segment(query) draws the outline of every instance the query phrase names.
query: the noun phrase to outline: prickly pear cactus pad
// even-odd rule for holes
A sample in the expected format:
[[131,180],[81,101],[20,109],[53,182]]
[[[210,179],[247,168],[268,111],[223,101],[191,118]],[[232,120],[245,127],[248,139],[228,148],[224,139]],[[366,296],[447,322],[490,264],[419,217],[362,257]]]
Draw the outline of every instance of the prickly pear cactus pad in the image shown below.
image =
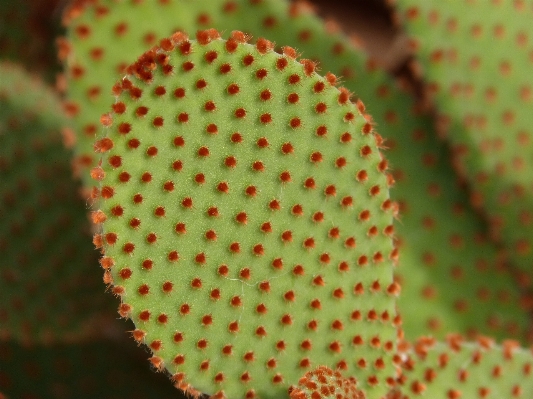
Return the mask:
[[94,240],[104,247],[101,263],[114,293],[123,299],[118,312],[136,322],[133,337],[153,350],[152,364],[171,373],[182,388],[231,397],[279,397],[309,369],[321,365],[340,369],[344,375],[353,375],[368,398],[382,398],[392,380],[397,318],[394,307],[398,287],[392,280],[392,260],[397,256],[391,237],[393,213],[384,169],[386,162],[381,155],[362,103],[351,104],[347,90],[334,87],[335,76],[319,77],[311,60],[296,61],[294,49],[284,48],[283,56],[272,51],[273,43],[261,38],[254,47],[245,43],[247,36],[235,31],[228,41],[221,40],[215,30],[198,32],[196,42],[179,33],[162,42],[162,47],[148,52],[127,69],[131,73],[116,85],[117,97],[111,113],[101,117],[105,129],[93,146],[103,159],[91,173],[99,183],[100,204],[92,218],[103,230]]
[[65,122],[58,98],[39,81],[12,64],[2,63],[0,67],[0,179],[0,251],[2,258],[0,265],[0,341],[10,338],[16,341],[31,342],[74,339],[94,331],[88,328],[104,311],[109,300],[102,293],[100,278],[94,268],[97,257],[88,239],[90,235],[84,202],[79,200],[77,193],[79,186],[71,179],[70,154],[63,146],[60,128]]
[[[413,339],[422,334],[430,334],[442,339],[449,330],[470,335],[480,333],[500,338],[511,337],[523,340],[528,318],[526,311],[518,307],[519,295],[496,248],[484,239],[484,226],[471,209],[463,205],[467,198],[465,190],[457,184],[445,146],[434,138],[435,134],[431,119],[416,114],[413,109],[414,101],[404,93],[360,51],[330,22],[326,25],[302,3],[289,3],[283,0],[239,1],[213,0],[182,0],[131,2],[101,0],[90,5],[74,9],[69,15],[68,93],[70,100],[80,111],[75,118],[78,136],[77,152],[93,157],[92,138],[97,130],[97,119],[114,101],[107,88],[119,79],[116,66],[128,64],[130,55],[140,53],[161,39],[160,34],[179,27],[193,33],[210,25],[227,32],[237,28],[257,37],[267,37],[281,45],[291,45],[313,60],[319,60],[322,69],[336,74],[348,88],[363,100],[385,140],[396,183],[391,191],[392,199],[401,206],[401,223],[395,223],[395,235],[402,254],[397,268],[398,278],[405,287],[399,301],[406,337]],[[101,54],[101,58],[94,59],[94,54]],[[425,307],[416,306],[422,300]],[[98,97],[89,93],[102,93]]]
[[406,399],[423,397],[439,399],[479,398],[486,399],[515,398],[528,398],[533,396],[533,353],[532,349],[522,348],[516,341],[504,341],[499,347],[490,339],[481,337],[474,342],[469,342],[459,336],[449,336],[445,342],[438,342],[430,338],[420,338],[405,355],[403,365],[403,372],[399,380],[402,384],[401,395],[391,397]]
[[505,244],[519,268],[530,273],[533,256],[533,189],[531,182],[533,167],[532,125],[533,85],[530,72],[533,67],[533,8],[528,1],[428,1],[396,0],[400,16],[417,52],[422,77],[426,82],[439,114],[438,124],[442,134],[450,139],[457,168],[472,185],[471,203],[488,214],[494,238]]

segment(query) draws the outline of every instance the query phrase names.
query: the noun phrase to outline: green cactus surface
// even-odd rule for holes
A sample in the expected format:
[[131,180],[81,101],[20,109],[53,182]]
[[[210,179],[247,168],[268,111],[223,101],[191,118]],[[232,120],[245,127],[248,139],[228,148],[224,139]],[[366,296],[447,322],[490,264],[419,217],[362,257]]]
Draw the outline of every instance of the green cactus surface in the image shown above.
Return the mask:
[[[404,93],[336,28],[330,22],[327,26],[304,5],[275,0],[264,1],[203,1],[175,0],[162,4],[154,1],[133,5],[128,2],[99,2],[95,6],[77,10],[69,25],[69,42],[72,49],[69,59],[69,98],[81,111],[75,119],[79,136],[78,154],[92,154],[91,132],[97,132],[96,125],[106,101],[111,105],[112,97],[105,97],[104,80],[117,75],[117,65],[127,65],[129,54],[142,52],[145,47],[160,40],[159,31],[168,32],[177,27],[193,32],[210,25],[227,32],[237,28],[257,37],[267,37],[281,45],[289,44],[309,58],[320,61],[320,67],[341,77],[343,84],[363,100],[385,142],[397,183],[391,191],[392,199],[399,203],[402,213],[400,223],[395,223],[395,234],[403,252],[397,270],[398,278],[406,288],[399,301],[404,321],[403,327],[408,338],[430,333],[442,338],[450,331],[473,335],[480,333],[502,338],[511,336],[526,342],[528,323],[527,309],[519,307],[520,295],[506,267],[505,257],[484,238],[485,226],[465,203],[467,195],[456,179],[445,145],[436,141],[431,119],[414,111],[414,101]],[[102,59],[96,60],[90,55],[105,43]],[[88,96],[91,87],[100,87],[101,97]],[[424,302],[425,307],[415,306],[420,301]],[[156,27],[149,20],[159,20]],[[124,29],[132,25],[137,29]]]
[[513,398],[524,398],[529,397],[533,391],[533,350],[523,348],[515,341],[505,341],[500,345],[495,345],[491,339],[479,337],[475,342],[467,342],[459,336],[449,336],[445,342],[438,342],[430,338],[420,338],[405,355],[402,374],[399,379],[402,385],[402,394],[391,395],[391,399],[404,399],[424,397],[439,399],[479,398],[488,399]]
[[533,115],[531,109],[533,102],[533,86],[529,75],[533,65],[533,48],[531,44],[533,36],[533,9],[527,1],[430,1],[396,0],[399,16],[412,40],[418,61],[417,71],[427,84],[429,95],[437,107],[439,132],[451,142],[455,167],[471,184],[471,201],[475,207],[483,211],[489,219],[493,238],[506,246],[517,267],[530,275],[533,256],[533,188],[531,183],[533,151],[532,136]]
[[0,175],[0,252],[2,256],[0,267],[0,340],[12,339],[22,343],[77,339],[95,330],[90,328],[109,307],[109,299],[104,296],[98,272],[94,267],[97,257],[90,243],[90,224],[87,218],[85,204],[78,197],[79,186],[71,179],[70,154],[63,146],[60,130],[65,123],[59,99],[37,79],[31,77],[20,68],[4,62],[0,66]]
[[98,239],[105,250],[101,262],[114,284],[112,291],[123,299],[119,312],[135,321],[134,337],[153,349],[152,364],[168,370],[184,389],[236,398],[256,394],[262,397],[278,397],[309,368],[324,365],[341,369],[343,374],[356,376],[360,389],[377,398],[384,395],[393,376],[397,318],[394,306],[398,288],[392,280],[392,259],[396,254],[390,234],[393,216],[384,161],[362,104],[352,104],[347,90],[334,87],[334,76],[317,76],[313,61],[295,61],[295,50],[285,47],[283,56],[273,51],[273,44],[263,38],[248,46],[244,33],[234,31],[228,41],[221,40],[215,30],[199,31],[196,42],[179,33],[161,42],[162,47],[147,52],[127,70],[130,74],[117,84],[122,89],[110,113],[101,117],[105,128],[94,145],[102,155],[101,164],[91,172],[99,185],[100,203],[92,218],[103,227]]

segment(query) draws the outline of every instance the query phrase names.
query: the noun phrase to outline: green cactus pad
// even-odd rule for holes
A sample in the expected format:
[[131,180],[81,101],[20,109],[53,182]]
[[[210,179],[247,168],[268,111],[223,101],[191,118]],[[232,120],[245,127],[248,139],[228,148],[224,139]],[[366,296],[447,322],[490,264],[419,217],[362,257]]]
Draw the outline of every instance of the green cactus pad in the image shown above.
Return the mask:
[[528,398],[533,396],[533,353],[531,349],[522,348],[516,341],[504,341],[501,346],[496,346],[490,338],[480,338],[475,342],[469,342],[458,336],[449,336],[445,342],[438,342],[429,338],[423,338],[414,343],[412,348],[404,354],[403,371],[399,380],[402,386],[401,394],[391,395],[392,399],[404,399],[424,397],[438,399],[457,399],[462,398],[475,399]]
[[418,70],[428,86],[429,93],[437,108],[440,133],[451,141],[455,166],[472,186],[471,202],[489,217],[493,238],[506,245],[517,266],[531,276],[533,253],[533,188],[531,184],[533,169],[533,115],[531,111],[533,103],[533,87],[530,75],[533,64],[533,50],[531,43],[533,36],[533,8],[525,1],[478,1],[474,2],[397,0],[398,9],[408,34],[412,36],[419,62]]
[[98,258],[89,242],[90,224],[86,216],[85,203],[78,198],[79,186],[71,179],[70,154],[63,146],[60,129],[65,122],[60,103],[56,96],[39,81],[12,64],[0,64],[0,179],[0,252],[2,256],[0,267],[0,340],[10,338],[16,341],[29,342],[75,339],[95,331],[89,328],[109,306],[109,299],[104,296],[97,270],[94,265]]
[[165,375],[153,373],[146,365],[142,350],[131,346],[132,342],[125,340],[125,342],[101,341],[73,345],[65,344],[56,344],[49,346],[35,346],[27,347],[11,342],[0,342],[0,386],[5,397],[0,393],[1,399],[96,399],[143,399],[147,398],[170,399],[184,399],[183,395],[169,384]]
[[[400,299],[406,335],[412,339],[429,332],[443,338],[447,331],[490,334],[500,338],[510,336],[524,340],[528,317],[525,311],[518,308],[519,298],[516,287],[496,249],[484,239],[484,226],[469,208],[464,206],[466,195],[463,188],[458,185],[444,145],[435,140],[431,120],[416,114],[411,97],[401,92],[385,74],[379,70],[344,36],[330,22],[327,26],[304,6],[279,0],[247,1],[205,1],[176,0],[167,2],[145,1],[142,6],[125,2],[99,1],[97,5],[75,10],[69,28],[70,55],[69,60],[69,97],[82,111],[75,119],[80,133],[78,151],[92,156],[92,141],[83,132],[97,131],[96,125],[106,101],[113,102],[112,98],[88,98],[90,87],[100,87],[100,92],[105,94],[104,80],[116,75],[117,65],[128,65],[128,53],[142,52],[148,37],[152,44],[160,39],[159,32],[166,32],[178,27],[192,32],[210,25],[228,32],[237,28],[257,37],[268,37],[280,44],[292,45],[311,59],[320,60],[320,66],[342,77],[343,83],[363,99],[388,147],[389,159],[395,170],[397,183],[391,193],[392,199],[400,202],[402,209],[401,223],[395,223],[395,233],[403,249],[397,275],[406,289]],[[91,59],[91,49],[102,47],[103,42],[105,51],[102,60]],[[412,308],[423,300],[425,307]],[[133,25],[137,29],[123,29]],[[155,27],[151,20],[159,21]]]
[[370,397],[382,397],[394,372],[392,361],[396,334],[394,305],[398,287],[392,282],[392,261],[396,254],[390,235],[392,215],[383,160],[362,104],[351,104],[348,91],[333,87],[334,77],[320,78],[314,71],[313,61],[294,61],[294,50],[286,48],[283,56],[272,51],[272,43],[261,38],[255,47],[244,43],[245,35],[236,31],[228,41],[218,39],[216,30],[198,32],[198,43],[178,34],[162,42],[162,48],[147,53],[128,69],[133,73],[117,84],[122,88],[110,115],[103,115],[104,132],[94,145],[102,155],[101,163],[91,174],[100,181],[100,209],[93,213],[94,221],[103,225],[98,239],[105,249],[101,262],[114,284],[113,292],[122,297],[121,314],[130,316],[136,325],[135,337],[153,349],[152,363],[161,368],[165,367],[184,388],[235,398],[256,394],[262,397],[278,397],[309,368],[324,365],[340,368],[347,375],[353,375]]

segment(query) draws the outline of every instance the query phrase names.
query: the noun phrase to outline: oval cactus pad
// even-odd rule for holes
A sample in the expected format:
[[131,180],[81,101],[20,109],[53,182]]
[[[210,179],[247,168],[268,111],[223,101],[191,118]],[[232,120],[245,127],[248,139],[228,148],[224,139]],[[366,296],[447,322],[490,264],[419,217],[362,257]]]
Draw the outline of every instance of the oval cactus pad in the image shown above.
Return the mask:
[[321,365],[339,369],[343,375],[355,376],[358,388],[371,398],[384,396],[394,378],[393,359],[398,320],[394,305],[399,289],[392,279],[393,262],[397,255],[391,239],[394,208],[389,198],[386,163],[379,150],[380,139],[366,119],[363,103],[352,104],[349,91],[335,87],[335,76],[319,77],[311,60],[296,60],[294,49],[285,47],[282,55],[273,51],[274,44],[262,38],[252,47],[244,34],[234,31],[226,42],[213,30],[197,32],[196,42],[178,32],[149,51],[127,69],[129,74],[113,87],[117,99],[110,114],[102,115],[103,132],[93,146],[103,157],[91,174],[98,182],[99,209],[93,212],[93,220],[102,227],[94,242],[103,247],[101,263],[106,270],[104,280],[114,284],[112,291],[123,299],[118,313],[135,321],[134,338],[152,348],[151,362],[159,369],[167,369],[182,389],[230,397],[279,397],[306,372]]

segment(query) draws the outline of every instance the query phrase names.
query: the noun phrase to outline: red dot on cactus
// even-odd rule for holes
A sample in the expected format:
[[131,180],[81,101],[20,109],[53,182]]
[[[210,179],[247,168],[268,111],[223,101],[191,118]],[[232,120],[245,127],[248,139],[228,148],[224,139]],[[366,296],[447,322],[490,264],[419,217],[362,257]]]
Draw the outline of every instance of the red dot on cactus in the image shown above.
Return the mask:
[[129,242],[125,244],[124,244],[123,248],[123,252],[129,254],[133,253],[135,249],[135,245],[133,243]]
[[268,76],[268,72],[267,70],[263,68],[256,71],[256,77],[261,80],[267,77]]
[[360,266],[364,266],[368,263],[368,259],[367,256],[363,255],[358,258],[358,265]]
[[245,194],[248,196],[253,197],[257,194],[257,188],[254,186],[248,186],[245,190]]
[[225,345],[222,350],[222,353],[225,355],[231,355],[233,352],[233,346],[231,345]]
[[346,207],[344,208],[351,207],[353,204],[353,198],[350,196],[345,196],[347,197],[343,197],[341,201],[341,206]]
[[154,94],[158,96],[162,96],[166,94],[166,88],[163,86],[159,86],[154,89]]
[[183,166],[183,164],[181,160],[177,160],[172,163],[172,169],[179,172],[180,171],[182,170]]
[[154,215],[158,217],[164,217],[165,215],[165,208],[162,206],[157,206],[154,211]]
[[232,321],[234,322],[229,323],[228,328],[228,330],[232,333],[237,333],[239,330],[239,325],[237,321]]
[[95,151],[98,152],[103,153],[108,151],[113,148],[113,144],[114,144],[112,140],[108,138],[103,138],[103,139],[96,141],[95,145],[94,146]]
[[211,299],[215,300],[219,300],[221,297],[220,289],[216,288],[217,289],[213,289],[210,294]]
[[179,332],[176,332],[173,336],[173,341],[176,343],[180,343],[184,341],[183,333]]
[[279,58],[276,62],[276,68],[281,71],[282,71],[286,68],[288,64],[288,60],[284,58]]
[[265,168],[263,163],[260,161],[254,161],[252,165],[253,170],[260,172],[264,171]]
[[163,184],[163,189],[168,192],[172,192],[173,191],[175,187],[173,182],[172,181],[168,181]]
[[123,268],[119,273],[122,279],[129,279],[131,277],[132,273],[131,269],[127,268]]
[[359,215],[359,219],[362,221],[367,221],[369,220],[371,215],[369,210],[363,210]]
[[192,208],[193,206],[193,202],[192,198],[188,197],[187,197],[183,199],[181,203],[183,207],[188,208]]
[[208,64],[210,64],[215,61],[218,57],[218,53],[215,51],[208,51],[204,56],[204,58]]
[[158,151],[157,147],[153,146],[152,146],[148,148],[146,152],[148,156],[153,157],[157,155]]
[[233,242],[229,247],[230,251],[234,253],[239,253],[240,251],[240,244],[237,242]]
[[255,60],[255,58],[250,54],[249,54],[245,56],[242,61],[243,65],[248,66],[252,65]]
[[108,159],[108,163],[114,168],[117,168],[121,166],[122,164],[122,159],[121,157],[117,155],[113,155]]
[[246,115],[246,110],[243,108],[237,108],[234,113],[237,118],[244,118]]
[[295,295],[294,291],[290,290],[291,291],[287,291],[284,295],[284,299],[291,302],[295,301],[295,299],[296,295]]
[[366,145],[360,149],[360,152],[361,156],[365,157],[371,154],[372,152],[372,150],[370,146]]
[[264,113],[266,114],[262,114],[259,119],[262,124],[268,124],[272,122],[272,117],[270,113]]
[[289,125],[294,129],[299,127],[301,126],[301,122],[300,118],[296,117],[294,117],[289,121]]
[[293,237],[292,235],[292,231],[288,230],[285,230],[281,235],[281,240],[286,243],[291,242],[292,242]]
[[336,187],[333,185],[329,185],[325,188],[324,192],[326,196],[336,196]]
[[181,87],[176,89],[175,88],[174,94],[173,92],[175,98],[180,99],[185,97],[186,93],[186,92],[185,88]]
[[269,146],[269,145],[268,141],[266,137],[262,137],[258,139],[256,143],[259,148],[265,148]]
[[128,134],[131,130],[131,126],[129,123],[123,122],[118,127],[118,132],[121,134]]
[[190,61],[187,61],[182,64],[183,71],[187,72],[191,71],[194,67],[194,63]]
[[201,79],[196,82],[196,88],[202,90],[200,89],[204,89],[208,85],[206,81],[203,79]]
[[163,126],[164,124],[164,118],[160,116],[154,118],[152,123],[154,127],[156,127],[158,128]]
[[112,216],[119,217],[123,215],[123,208],[119,205],[115,206],[111,209]]
[[206,262],[206,257],[205,253],[201,252],[203,253],[198,253],[195,257],[195,262],[199,264],[205,264]]
[[212,241],[216,241],[217,237],[217,235],[215,231],[213,230],[207,230],[205,234],[206,239]]
[[209,207],[207,211],[208,216],[215,217],[219,216],[219,213],[217,207]]
[[327,105],[325,103],[321,102],[321,103],[316,104],[315,109],[316,112],[320,114],[321,113],[325,113],[327,110]]
[[216,104],[212,101],[207,101],[204,105],[204,109],[209,112],[212,112],[216,110]]
[[266,281],[264,281],[260,283],[259,286],[258,286],[261,291],[266,292],[270,292],[270,282]]
[[181,365],[184,364],[185,360],[185,356],[183,355],[178,355],[174,357],[173,362],[173,363],[177,365]]
[[224,64],[220,66],[220,71],[222,74],[226,74],[230,72],[232,69],[231,65],[227,63]]
[[205,339],[200,339],[197,343],[197,345],[196,345],[198,349],[203,349],[207,348],[208,344],[208,341]]
[[347,143],[351,142],[352,138],[351,134],[347,132],[346,132],[341,135],[340,140],[343,143]]
[[151,315],[149,311],[148,310],[144,310],[139,313],[139,319],[142,321],[146,322],[150,319],[150,315]]
[[312,238],[308,238],[304,240],[303,244],[304,248],[309,249],[311,249],[315,247],[315,240]]
[[266,89],[262,91],[261,91],[260,95],[260,99],[263,101],[267,101],[271,99],[272,98],[272,94],[270,90]]
[[144,285],[139,286],[138,290],[139,294],[144,296],[145,295],[149,294],[149,290],[150,290],[149,286],[146,284],[142,284]]
[[366,170],[360,170],[356,175],[356,179],[360,182],[364,182],[368,180],[368,174]]
[[241,306],[242,304],[241,298],[238,296],[233,296],[235,297],[231,298],[230,303],[232,306],[237,307]]
[[231,135],[230,140],[234,143],[241,143],[243,140],[242,135],[240,133],[236,132]]
[[291,181],[291,176],[289,171],[285,171],[281,173],[279,177],[282,182],[286,183]]
[[143,202],[143,196],[140,194],[136,194],[133,196],[133,200],[134,204],[139,204]]
[[166,281],[162,286],[162,291],[165,293],[170,293],[173,289],[173,283],[169,281]]
[[217,186],[217,190],[224,193],[228,193],[229,191],[229,186],[227,182],[220,182]]
[[170,251],[167,257],[169,261],[174,262],[178,261],[179,259],[179,255],[177,251]]
[[142,97],[142,95],[143,91],[141,89],[136,87],[133,87],[129,90],[130,96],[133,100],[137,100]]
[[272,210],[279,210],[281,209],[281,205],[279,201],[277,200],[271,200],[269,204],[269,208]]
[[166,324],[168,321],[168,316],[165,314],[159,314],[157,318],[158,323],[162,324]]
[[253,247],[253,253],[258,256],[263,256],[265,252],[265,250],[262,244],[258,244]]
[[287,96],[287,101],[292,104],[298,103],[299,99],[299,97],[297,93],[292,93]]
[[157,235],[154,233],[149,233],[146,238],[147,242],[150,244],[152,244],[156,242],[157,240]]
[[266,222],[261,225],[261,230],[265,233],[271,233],[272,231],[272,227],[270,222]]
[[114,195],[114,190],[113,188],[108,186],[104,186],[101,190],[101,195],[103,198],[108,199],[112,198]]
[[202,287],[202,282],[200,278],[194,278],[191,282],[191,287],[197,289],[203,288]]
[[190,305],[186,303],[180,306],[180,314],[184,316],[190,313]]
[[208,125],[207,124],[206,131],[207,133],[212,134],[218,134],[218,128],[216,124],[212,123]]
[[315,152],[313,152],[310,157],[310,161],[314,163],[318,163],[323,161],[323,158],[321,153],[317,151]]
[[196,183],[200,184],[204,184],[205,182],[205,178],[204,174],[200,173],[199,173],[195,175],[194,179]]
[[281,147],[281,150],[283,154],[289,154],[294,152],[294,148],[290,142],[286,142],[288,143],[284,143]]
[[148,183],[151,182],[152,178],[152,175],[148,172],[144,172],[141,177],[141,181],[144,183]]
[[367,234],[369,237],[373,237],[377,235],[378,234],[378,230],[376,226],[372,226],[368,231]]
[[235,218],[237,222],[238,222],[242,224],[247,224],[247,216],[246,212],[241,212],[237,214]]
[[178,122],[183,123],[184,123],[188,122],[189,118],[189,115],[185,112],[183,112],[179,114],[177,118]]
[[126,105],[122,102],[118,102],[114,104],[113,105],[112,107],[114,112],[118,114],[123,114],[126,110]]
[[155,340],[151,342],[149,346],[153,351],[157,351],[161,349],[162,345],[162,342],[159,340]]
[[140,145],[140,141],[138,139],[134,138],[135,139],[130,139],[128,142],[128,147],[132,149],[135,149],[139,147]]
[[180,234],[185,234],[186,232],[186,227],[185,223],[180,223],[182,222],[178,223],[177,223],[175,227],[175,231]]

